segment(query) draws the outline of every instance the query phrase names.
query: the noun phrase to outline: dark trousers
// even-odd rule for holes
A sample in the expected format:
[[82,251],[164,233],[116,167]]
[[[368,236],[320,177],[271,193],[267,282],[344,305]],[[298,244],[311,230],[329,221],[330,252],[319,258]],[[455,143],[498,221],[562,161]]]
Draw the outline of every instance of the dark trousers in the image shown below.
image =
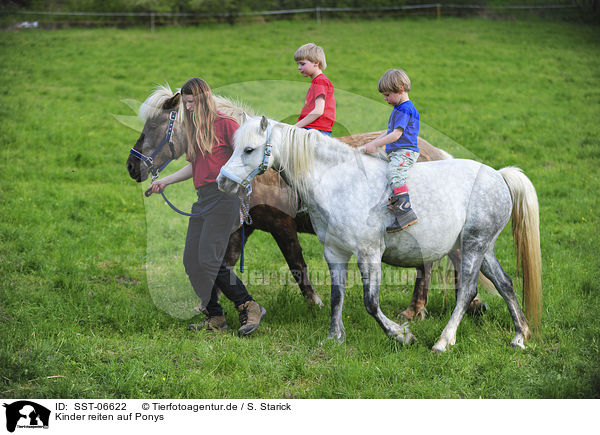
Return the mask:
[[239,221],[239,199],[235,196],[226,194],[218,190],[215,183],[198,188],[198,201],[192,206],[192,213],[200,215],[190,217],[189,221],[183,260],[186,272],[194,290],[201,300],[202,308],[206,308],[211,316],[223,315],[222,307],[218,303],[218,297],[217,286],[236,307],[252,299],[244,285],[231,269],[223,264],[223,260],[231,232]]
[[231,268],[222,263],[215,280],[215,284],[212,289],[211,296],[206,308],[210,316],[219,316],[224,314],[221,306],[218,302],[218,295],[217,286],[229,300],[233,302],[235,307],[243,304],[248,301],[253,300],[251,296],[248,292],[243,283],[235,274]]

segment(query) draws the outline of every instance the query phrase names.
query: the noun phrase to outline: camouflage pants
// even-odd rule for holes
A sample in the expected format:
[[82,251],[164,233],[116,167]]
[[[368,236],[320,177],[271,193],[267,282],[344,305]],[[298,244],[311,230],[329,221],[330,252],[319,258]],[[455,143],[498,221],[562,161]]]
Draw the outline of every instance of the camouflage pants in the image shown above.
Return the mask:
[[419,152],[406,149],[399,149],[388,154],[390,160],[388,167],[387,177],[390,185],[393,189],[403,186],[406,182],[408,171],[416,162],[419,156]]

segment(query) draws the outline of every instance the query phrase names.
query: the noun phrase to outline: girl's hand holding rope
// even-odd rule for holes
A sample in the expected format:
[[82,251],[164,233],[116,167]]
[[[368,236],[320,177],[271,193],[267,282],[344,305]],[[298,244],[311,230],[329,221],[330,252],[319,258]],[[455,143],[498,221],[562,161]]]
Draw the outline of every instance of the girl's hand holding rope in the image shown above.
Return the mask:
[[161,183],[160,180],[152,183],[148,190],[145,192],[145,196],[148,197],[153,193],[160,193],[165,190],[166,184]]

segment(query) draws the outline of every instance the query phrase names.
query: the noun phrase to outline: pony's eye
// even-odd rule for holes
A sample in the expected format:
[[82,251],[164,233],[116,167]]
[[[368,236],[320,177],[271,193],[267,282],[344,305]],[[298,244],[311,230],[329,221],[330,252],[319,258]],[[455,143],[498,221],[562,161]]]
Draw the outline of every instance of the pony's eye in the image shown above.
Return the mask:
[[254,148],[247,146],[249,147],[245,147],[244,152],[245,154],[249,154],[253,152],[254,150]]

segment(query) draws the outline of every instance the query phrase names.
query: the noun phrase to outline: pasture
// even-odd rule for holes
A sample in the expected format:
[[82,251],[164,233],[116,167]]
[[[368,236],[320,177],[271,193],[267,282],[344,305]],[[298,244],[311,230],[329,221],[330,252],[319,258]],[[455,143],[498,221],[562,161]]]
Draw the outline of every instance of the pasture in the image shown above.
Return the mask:
[[[282,22],[231,26],[211,25],[198,28],[114,29],[3,32],[0,36],[0,197],[2,202],[0,225],[0,396],[7,398],[147,398],[596,398],[600,396],[600,229],[598,220],[600,180],[600,38],[597,27],[535,20],[507,21],[452,19],[433,20]],[[177,88],[190,76],[204,77],[216,91],[245,101],[257,112],[288,121],[300,110],[308,81],[297,72],[292,53],[309,40],[325,47],[329,75],[338,93],[338,135],[386,128],[388,110],[376,88],[379,77],[390,67],[403,67],[412,79],[411,95],[425,125],[421,135],[433,144],[458,156],[471,156],[497,169],[512,165],[521,167],[536,187],[540,203],[543,296],[542,335],[529,341],[524,351],[509,347],[514,330],[504,300],[485,291],[480,294],[491,308],[483,317],[465,317],[458,331],[457,345],[443,355],[430,352],[454,307],[454,292],[437,276],[432,284],[427,318],[410,326],[419,341],[407,348],[387,338],[365,310],[358,278],[347,290],[344,314],[347,337],[343,345],[327,341],[330,311],[328,279],[321,246],[314,235],[301,235],[301,241],[316,289],[326,305],[321,310],[306,306],[271,235],[255,232],[246,246],[246,270],[242,277],[255,299],[269,310],[258,332],[243,340],[231,332],[220,334],[187,332],[195,302],[181,265],[186,219],[171,212],[157,195],[147,200],[124,168],[129,149],[138,139],[134,109],[160,82]],[[383,272],[396,277],[380,289],[383,312],[394,318],[409,304],[413,283],[411,272],[386,267]],[[520,295],[511,235],[507,228],[498,241],[496,253]],[[186,209],[194,194],[191,185],[183,186],[176,205]],[[237,314],[228,300],[223,302],[229,324],[237,329]]]

